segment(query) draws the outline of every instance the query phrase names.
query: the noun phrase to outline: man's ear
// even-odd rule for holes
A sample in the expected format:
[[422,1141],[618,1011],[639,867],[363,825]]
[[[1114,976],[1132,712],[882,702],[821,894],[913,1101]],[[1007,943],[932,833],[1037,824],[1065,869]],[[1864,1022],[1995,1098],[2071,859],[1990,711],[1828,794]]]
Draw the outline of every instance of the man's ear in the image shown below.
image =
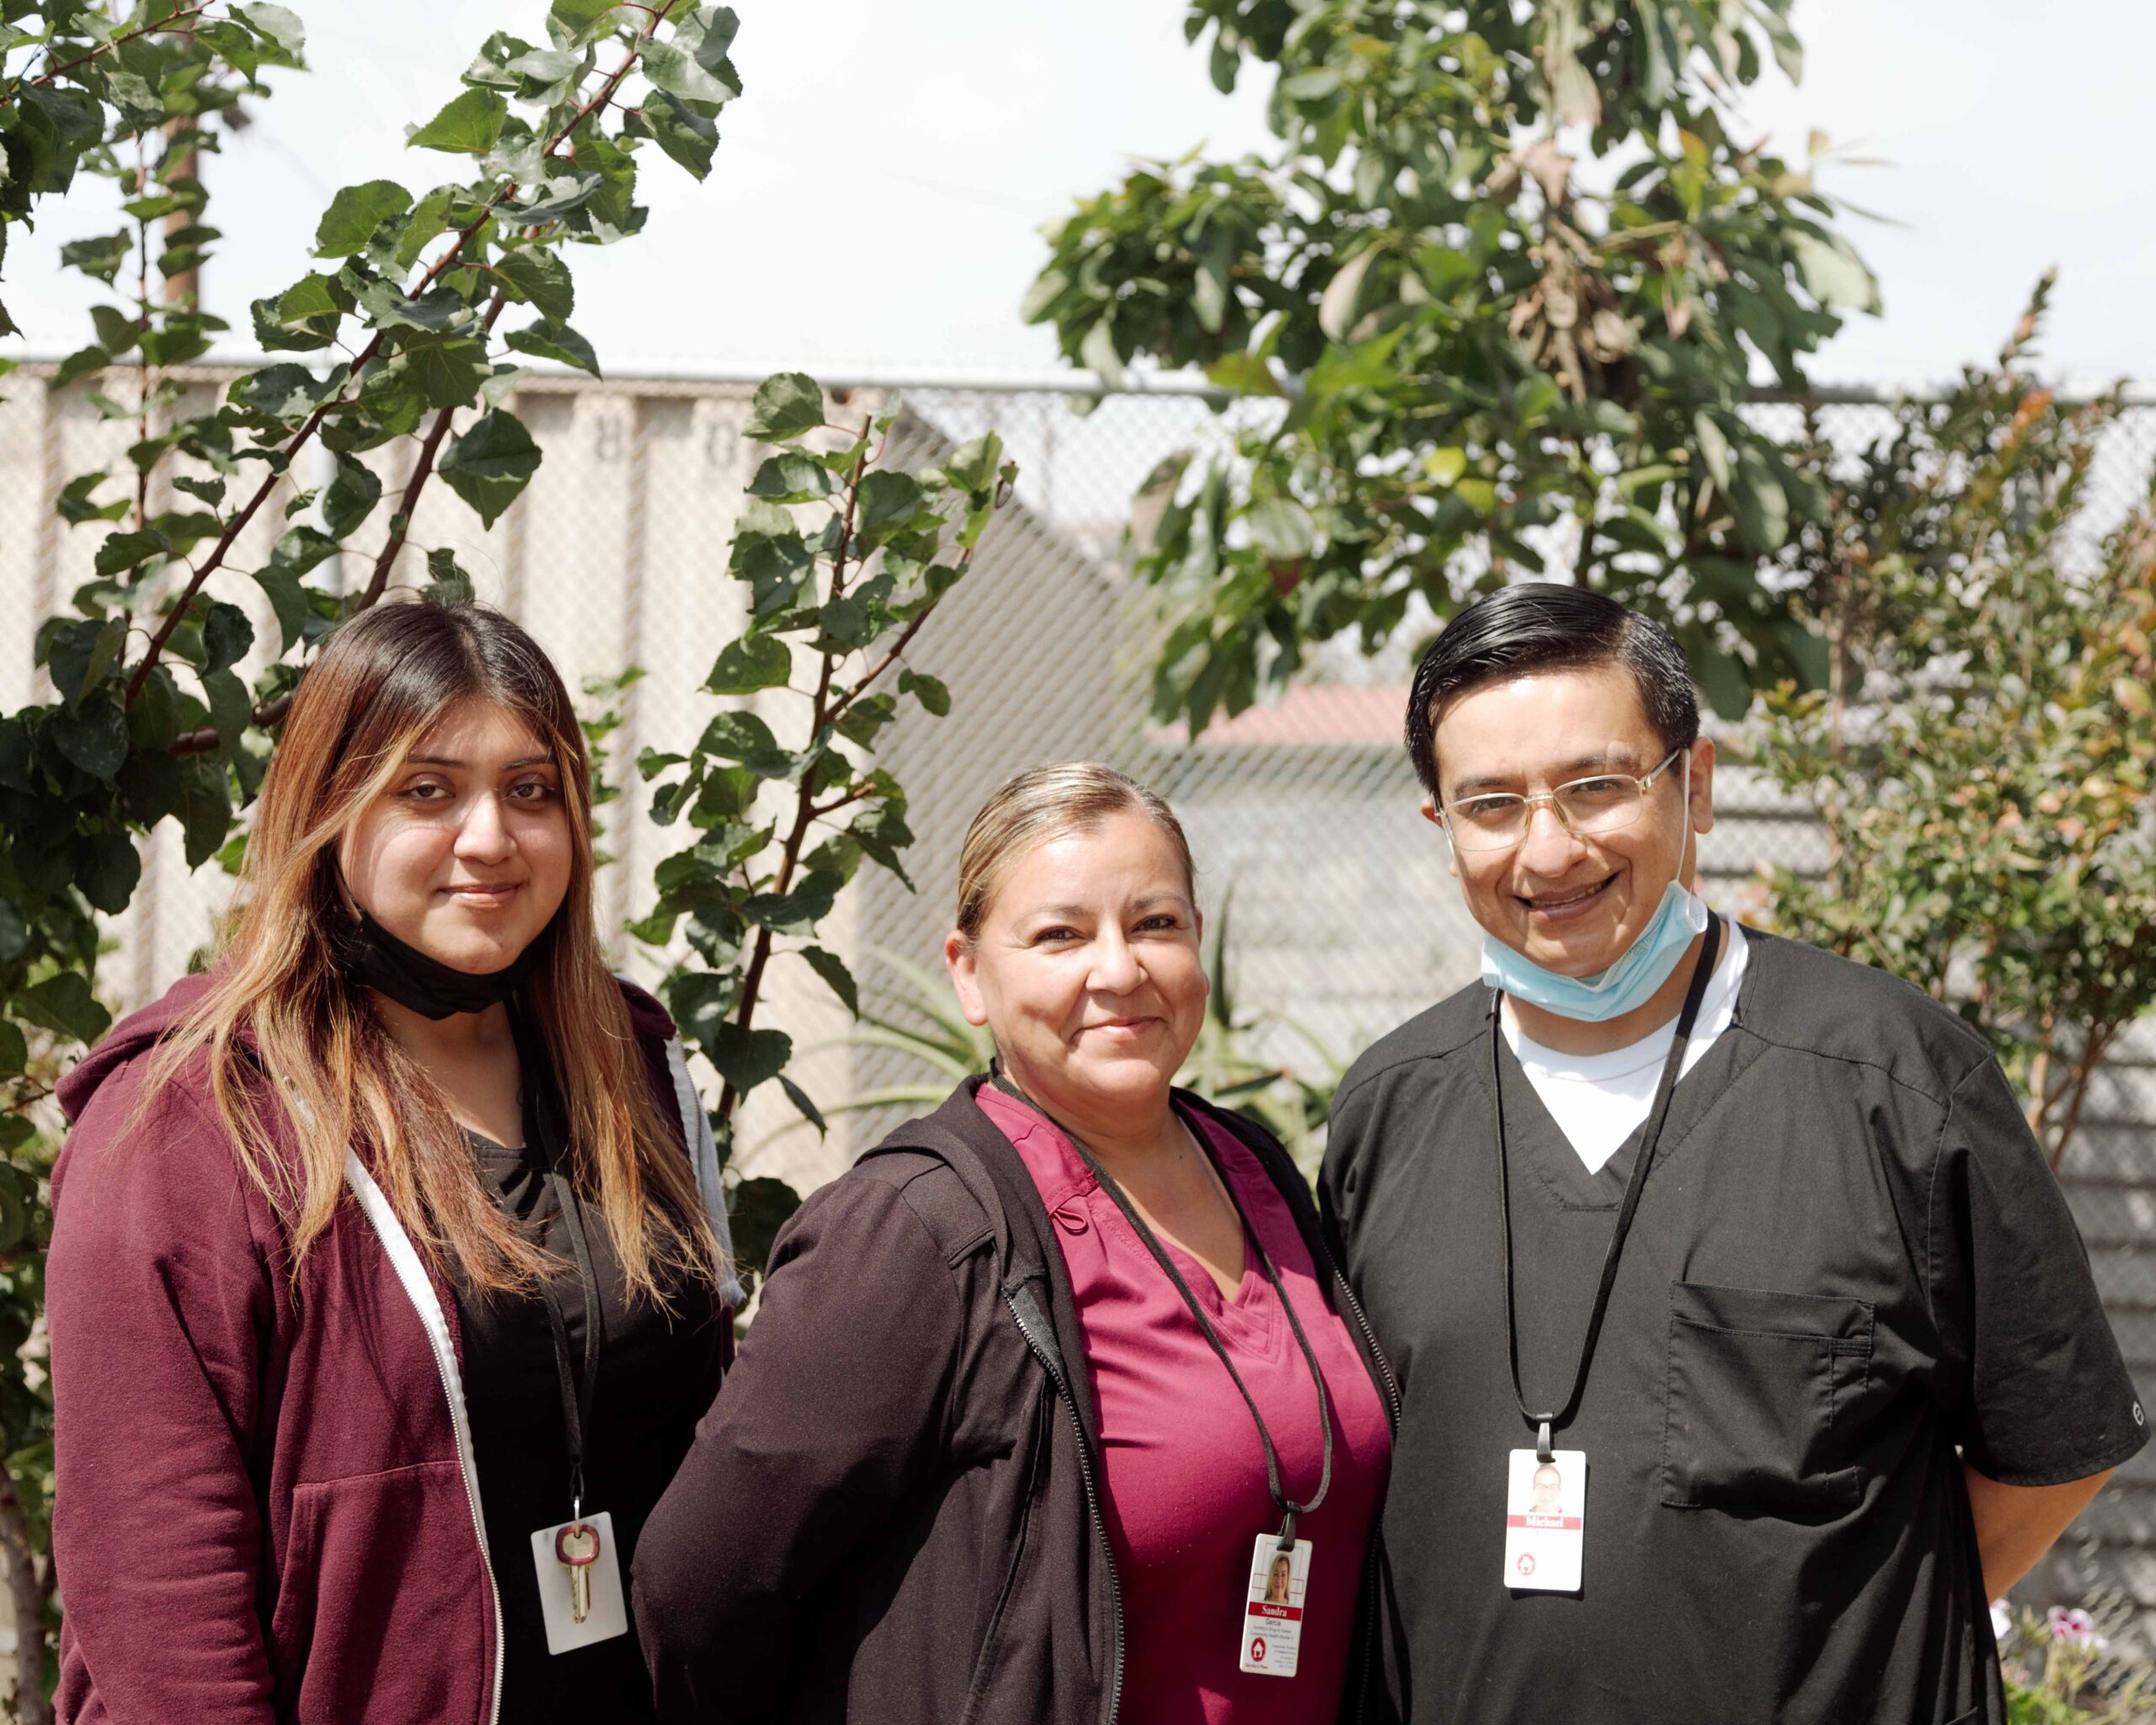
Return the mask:
[[965,1021],[977,1028],[986,1025],[989,1018],[979,983],[974,945],[961,931],[953,930],[944,942],[944,956],[948,974]]
[[1712,784],[1716,749],[1713,740],[1702,736],[1694,744],[1690,767],[1690,814],[1694,833],[1704,834],[1712,830],[1714,825]]
[[1446,836],[1448,873],[1457,879],[1459,872],[1456,848],[1452,845],[1449,830],[1445,827],[1433,796],[1425,795],[1419,806],[1422,818],[1438,827]]

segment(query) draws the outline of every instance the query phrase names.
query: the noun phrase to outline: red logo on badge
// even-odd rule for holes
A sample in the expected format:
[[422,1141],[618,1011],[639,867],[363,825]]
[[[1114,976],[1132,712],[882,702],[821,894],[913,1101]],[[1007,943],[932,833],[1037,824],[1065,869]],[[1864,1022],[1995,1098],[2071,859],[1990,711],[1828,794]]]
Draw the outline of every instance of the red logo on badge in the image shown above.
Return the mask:
[[1534,1573],[1536,1567],[1534,1558],[1531,1553],[1522,1552],[1518,1558],[1516,1567],[1518,1573],[1524,1576],[1529,1576]]
[[1262,1663],[1266,1656],[1267,1647],[1264,1640],[1262,1637],[1253,1637],[1251,1646],[1251,1658],[1253,1663]]

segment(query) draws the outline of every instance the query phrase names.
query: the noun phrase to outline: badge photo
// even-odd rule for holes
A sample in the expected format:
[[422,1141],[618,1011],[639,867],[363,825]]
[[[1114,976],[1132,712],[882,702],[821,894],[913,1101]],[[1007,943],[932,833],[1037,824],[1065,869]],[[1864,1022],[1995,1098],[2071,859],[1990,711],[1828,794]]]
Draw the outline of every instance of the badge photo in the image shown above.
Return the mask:
[[1241,1629],[1241,1670],[1247,1674],[1289,1677],[1295,1675],[1305,1603],[1311,1546],[1308,1540],[1295,1540],[1291,1551],[1282,1551],[1276,1534],[1257,1537],[1249,1572]]
[[1503,1584],[1514,1590],[1577,1592],[1582,1582],[1587,1458],[1582,1450],[1556,1450],[1545,1462],[1531,1448],[1509,1452]]

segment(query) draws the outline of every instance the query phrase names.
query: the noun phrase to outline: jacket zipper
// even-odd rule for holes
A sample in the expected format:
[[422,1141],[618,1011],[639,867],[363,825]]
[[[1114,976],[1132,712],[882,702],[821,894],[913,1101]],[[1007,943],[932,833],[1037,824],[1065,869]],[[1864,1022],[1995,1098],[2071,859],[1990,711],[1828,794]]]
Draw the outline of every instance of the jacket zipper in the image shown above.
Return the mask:
[[460,1471],[466,1488],[468,1508],[478,1537],[483,1570],[493,1608],[496,1648],[494,1679],[490,1689],[487,1725],[499,1725],[505,1659],[505,1636],[503,1609],[486,1537],[475,1465],[464,1460],[470,1448],[467,1415],[451,1361],[444,1358],[437,1346],[435,1361],[458,1440]]
[[455,1360],[448,1342],[446,1316],[415,1249],[377,1185],[355,1153],[347,1152],[346,1177],[368,1220],[381,1238],[394,1273],[419,1315],[435,1364],[452,1423],[461,1475],[464,1483],[494,1618],[495,1641],[494,1668],[486,1717],[487,1725],[499,1725],[505,1659],[504,1615],[488,1543],[467,1419]]
[[1091,1521],[1100,1539],[1110,1583],[1113,1636],[1113,1658],[1108,1707],[1103,1725],[1115,1725],[1119,1709],[1125,1653],[1123,1608],[1119,1579],[1101,1503],[1086,1430],[1067,1380],[1053,1350],[1044,1346],[1006,1289],[1002,1295],[1030,1349],[1047,1370],[1070,1414],[1077,1439],[1081,1471]]

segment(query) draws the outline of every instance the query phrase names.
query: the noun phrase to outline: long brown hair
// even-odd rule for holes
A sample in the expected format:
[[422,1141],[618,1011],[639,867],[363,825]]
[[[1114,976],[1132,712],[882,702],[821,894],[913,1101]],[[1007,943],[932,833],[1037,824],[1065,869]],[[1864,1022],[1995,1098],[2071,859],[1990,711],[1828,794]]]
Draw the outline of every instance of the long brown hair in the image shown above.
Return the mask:
[[[199,1050],[207,1049],[213,1100],[246,1172],[286,1223],[294,1269],[329,1224],[344,1193],[346,1150],[359,1146],[404,1227],[437,1264],[481,1290],[527,1289],[558,1266],[515,1233],[477,1178],[472,1151],[437,1085],[380,1024],[367,991],[348,981],[337,953],[337,932],[353,920],[335,853],[339,838],[395,778],[413,748],[458,702],[483,700],[514,715],[547,747],[558,771],[573,849],[568,888],[522,993],[543,1039],[568,1119],[572,1180],[606,1220],[627,1284],[662,1305],[684,1277],[714,1280],[716,1244],[687,1164],[655,1102],[623,999],[602,958],[594,921],[590,764],[573,706],[554,665],[519,624],[483,606],[421,601],[380,605],[339,627],[300,684],[262,788],[234,910],[224,923],[212,985],[163,1044],[143,1094],[154,1097]],[[296,1161],[279,1151],[271,1128],[281,1116],[297,1146]]]

